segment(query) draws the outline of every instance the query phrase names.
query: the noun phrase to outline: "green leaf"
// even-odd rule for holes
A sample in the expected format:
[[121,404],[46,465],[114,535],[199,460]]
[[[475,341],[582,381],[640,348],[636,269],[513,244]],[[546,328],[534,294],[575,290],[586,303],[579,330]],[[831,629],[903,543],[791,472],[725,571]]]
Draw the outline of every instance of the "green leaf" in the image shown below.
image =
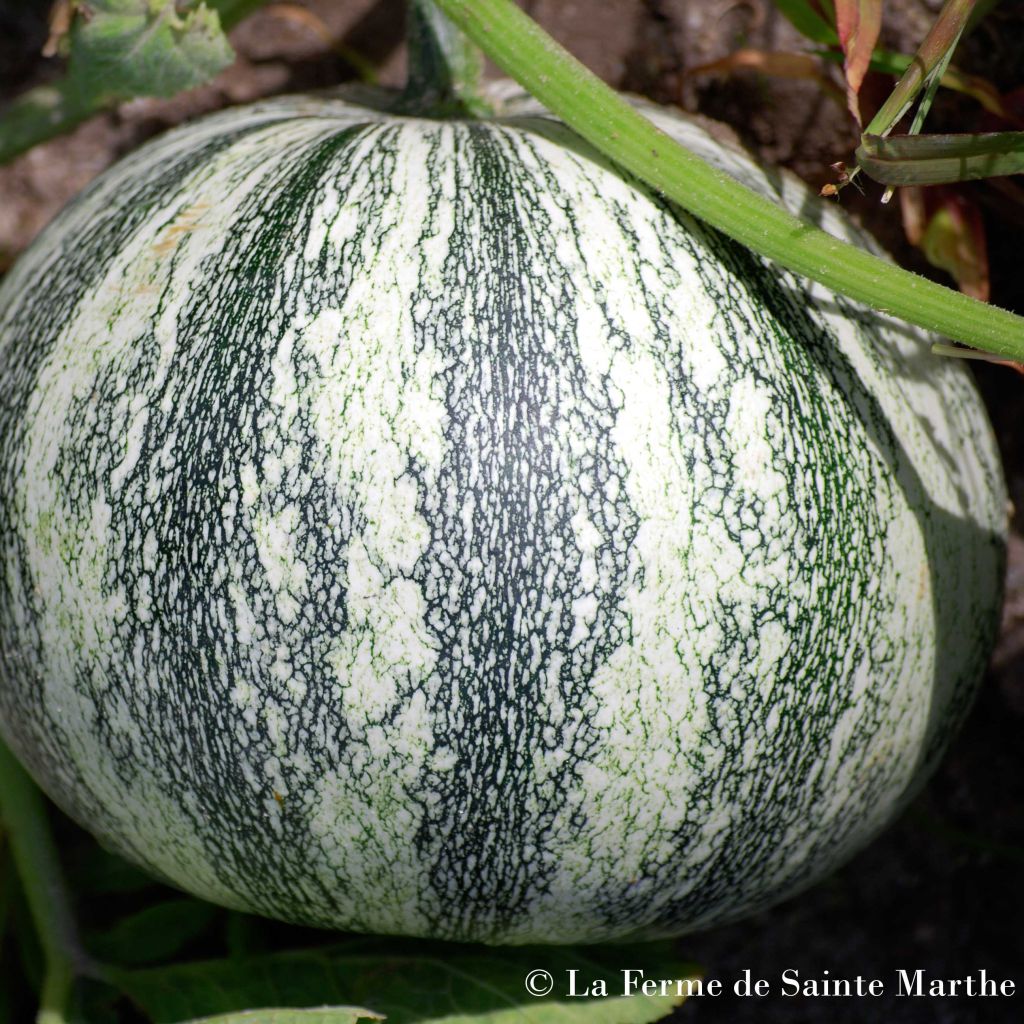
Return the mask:
[[16,960],[19,968],[20,979],[26,987],[37,993],[42,987],[46,968],[44,952],[33,924],[32,917],[25,894],[20,884],[15,883],[11,891],[11,903],[9,909],[9,924],[5,940],[4,952],[7,959]]
[[2,822],[0,820],[0,944],[2,944],[7,922],[11,893],[15,880],[14,869],[10,859]]
[[51,84],[37,86],[15,98],[0,118],[0,165],[51,137],[69,131],[88,118],[124,100],[143,95],[169,95],[181,88],[199,86],[232,61],[234,55],[221,28],[231,27],[267,1],[259,0],[195,0],[180,13],[165,0],[79,0],[79,11],[71,32],[70,73]]
[[82,849],[78,849],[72,863],[68,867],[69,882],[74,892],[96,894],[113,894],[136,893],[160,885],[152,877],[117,855],[106,850],[97,843],[90,843]]
[[5,929],[0,925],[0,1024],[16,1024],[15,1009],[15,993],[25,985],[24,979],[16,962],[16,951],[13,947],[12,936],[5,935]]
[[69,997],[66,1015],[66,1024],[124,1024],[124,997],[114,988],[99,979],[80,977],[75,980]]
[[41,85],[29,90],[16,98],[5,110],[0,120],[0,164],[5,162],[54,136],[71,130],[87,118],[103,109],[107,102],[91,95],[86,96],[71,88],[66,78],[53,85]]
[[384,1020],[380,1015],[364,1009],[348,1007],[327,1007],[310,1009],[262,1009],[202,1018],[189,1024],[355,1024],[359,1021],[368,1020]]
[[888,185],[932,185],[1021,173],[1024,169],[1024,132],[998,132],[992,133],[949,135],[912,135],[887,138],[866,133],[856,153],[857,164],[873,179]]
[[15,987],[23,979],[15,978],[13,964],[16,954],[14,947],[13,934],[8,934],[8,918],[11,907],[12,891],[16,881],[13,865],[10,860],[2,822],[0,820],[0,1024],[14,1024],[13,993]]
[[122,918],[108,930],[88,936],[87,944],[91,952],[101,960],[129,965],[146,964],[170,958],[205,930],[218,912],[214,905],[195,899],[183,898],[158,903],[132,915]]
[[[684,1000],[676,991],[648,996],[623,993],[623,970],[642,969],[647,979],[681,980],[693,977],[693,969],[673,956],[669,946],[634,946],[627,949],[493,948],[394,941],[387,944],[361,940],[329,949],[169,966],[157,969],[114,972],[110,978],[158,1024],[180,1024],[198,1017],[235,1012],[255,1007],[365,1006],[385,1016],[390,1024],[555,1024],[645,1024],[659,1019]],[[551,991],[535,996],[527,990],[527,977],[539,970],[541,982],[550,975]],[[595,993],[598,979],[606,984],[606,996]],[[591,988],[591,996],[569,995],[572,981],[578,994]]]
[[968,197],[955,194],[949,194],[930,218],[921,240],[921,248],[930,263],[950,273],[962,291],[986,301],[990,293],[989,272],[984,224],[979,208]]
[[166,97],[204,83],[233,61],[233,52],[221,28],[218,14],[200,0],[181,5],[169,0],[88,0],[88,5],[81,5],[72,26],[69,80],[84,94],[123,98],[146,95]]
[[876,113],[865,130],[865,134],[887,135],[908,110],[916,97],[936,73],[941,76],[964,29],[975,0],[947,0],[918,49],[913,59],[887,99]]
[[229,957],[238,959],[260,955],[268,951],[268,938],[264,921],[256,916],[236,911],[228,911],[224,919],[224,941]]
[[824,18],[815,5],[808,0],[776,0],[776,5],[780,11],[802,35],[814,42],[830,46],[838,44],[839,40],[835,27]]
[[[939,84],[947,89],[971,96],[990,112],[1006,120],[1012,120],[1011,112],[1006,108],[998,91],[991,82],[980,76],[968,74],[950,63],[939,80]],[[915,58],[911,56],[877,48],[872,55],[870,70],[879,73],[899,77],[905,73]],[[828,61],[841,62],[841,54],[824,49],[814,51],[814,56]]]

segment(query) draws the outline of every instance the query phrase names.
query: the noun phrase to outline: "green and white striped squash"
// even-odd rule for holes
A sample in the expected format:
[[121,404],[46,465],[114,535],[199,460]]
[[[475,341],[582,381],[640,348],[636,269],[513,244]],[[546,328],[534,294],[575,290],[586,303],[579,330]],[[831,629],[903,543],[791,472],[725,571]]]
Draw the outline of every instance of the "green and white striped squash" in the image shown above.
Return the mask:
[[[110,846],[157,875],[218,903],[315,925],[503,943],[593,941],[671,934],[737,917],[807,885],[860,847],[901,807],[940,753],[970,700],[993,637],[1000,597],[1005,494],[991,431],[967,372],[930,354],[926,338],[768,265],[626,179],[529,100],[509,100],[506,117],[483,123],[402,118],[333,98],[291,97],[227,111],[175,130],[121,161],[66,210],[15,267],[0,292],[0,722],[4,736],[51,797]],[[732,174],[848,238],[864,239],[793,180],[763,170],[692,122],[649,109],[664,129]]]

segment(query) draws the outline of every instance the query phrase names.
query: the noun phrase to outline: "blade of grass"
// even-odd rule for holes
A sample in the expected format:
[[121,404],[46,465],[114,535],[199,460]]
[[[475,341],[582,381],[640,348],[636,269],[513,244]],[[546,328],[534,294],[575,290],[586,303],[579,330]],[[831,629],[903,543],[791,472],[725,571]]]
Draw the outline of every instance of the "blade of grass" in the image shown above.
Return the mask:
[[626,101],[585,68],[509,0],[436,0],[437,4],[500,67],[517,80],[556,115],[616,163],[703,220],[780,265],[872,307],[970,345],[1019,359],[1024,358],[1024,319],[1000,309],[986,305],[899,268],[856,247],[843,243],[748,189],[672,141]]
[[[1007,120],[1013,120],[1013,115],[1006,107],[1000,94],[993,84],[982,77],[969,74],[950,64],[938,83],[943,87],[972,97],[990,112]],[[885,50],[876,49],[872,57],[870,70],[897,77],[903,74],[915,59],[907,55]],[[825,60],[838,63],[841,59],[840,54],[827,50],[816,50],[814,55]]]
[[932,350],[934,354],[946,357],[985,362],[1007,367],[1015,370],[1020,373],[1024,374],[1024,364],[1010,360],[1002,359],[990,353],[939,343],[932,345]]
[[[927,74],[924,85],[924,93],[914,114],[908,133],[910,137],[919,135],[925,119],[931,108],[941,80],[949,66],[953,51],[958,43],[965,25],[961,25],[950,40],[946,49],[932,69]],[[882,203],[889,203],[895,187],[890,184],[886,189],[881,199]]]
[[931,72],[927,75],[924,86],[924,93],[916,110],[908,131],[909,137],[918,135],[933,102],[941,80],[948,68],[954,47],[959,39],[959,35],[951,46],[939,60]]
[[839,39],[834,25],[827,21],[809,0],[776,0],[775,5],[797,30],[811,41],[829,46],[838,45]]
[[1024,172],[1024,132],[999,132],[968,135],[929,135],[885,137],[866,134],[856,152],[857,164],[873,179],[889,186],[942,184],[1015,174]]
[[907,111],[940,61],[951,54],[973,10],[976,0],[947,0],[910,64],[890,95],[865,129],[865,134],[888,135]]

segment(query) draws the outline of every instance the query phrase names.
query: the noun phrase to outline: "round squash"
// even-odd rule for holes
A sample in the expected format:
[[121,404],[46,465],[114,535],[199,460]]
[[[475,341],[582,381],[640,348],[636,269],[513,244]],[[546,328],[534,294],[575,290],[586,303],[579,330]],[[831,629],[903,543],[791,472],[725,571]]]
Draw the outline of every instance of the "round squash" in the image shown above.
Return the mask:
[[[320,926],[500,943],[592,941],[675,934],[759,909],[827,873],[891,819],[932,766],[968,705],[994,636],[1000,599],[1006,500],[991,429],[967,372],[930,354],[926,338],[771,266],[628,180],[529,100],[509,100],[506,116],[487,122],[406,118],[334,98],[291,97],[226,111],[166,134],[113,167],[63,213],[9,274],[0,293],[0,729],[55,801],[115,850],[166,880],[221,904]],[[729,172],[850,239],[859,233],[790,178],[763,170],[692,122],[647,109],[667,131]]]

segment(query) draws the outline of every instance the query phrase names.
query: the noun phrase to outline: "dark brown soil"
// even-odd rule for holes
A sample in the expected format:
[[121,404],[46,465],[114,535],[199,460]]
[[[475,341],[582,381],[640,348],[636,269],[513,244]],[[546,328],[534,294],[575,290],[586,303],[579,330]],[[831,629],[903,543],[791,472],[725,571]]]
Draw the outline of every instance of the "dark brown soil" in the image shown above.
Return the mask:
[[[745,1022],[931,1022],[1009,1024],[1024,1020],[1024,998],[897,998],[895,971],[923,969],[929,977],[963,978],[980,970],[1024,984],[1024,543],[1016,534],[1011,544],[1007,603],[1000,646],[971,717],[932,782],[903,818],[829,881],[750,921],[682,939],[681,951],[730,986],[746,970],[770,981],[773,994],[763,999],[699,998],[679,1010],[676,1019],[741,1024]],[[816,185],[828,180],[830,163],[850,159],[857,135],[847,113],[810,81],[772,79],[746,71],[726,78],[691,74],[692,70],[741,46],[778,50],[801,50],[802,41],[767,0],[526,0],[524,6],[589,66],[616,85],[726,121],[766,159],[789,167]],[[14,257],[63,203],[120,154],[182,117],[270,92],[328,85],[354,78],[351,52],[376,66],[385,84],[402,81],[402,4],[397,0],[304,0],[314,19],[262,11],[233,32],[240,59],[211,85],[172,101],[136,101],[91,121],[70,136],[44,145],[0,171],[0,266]],[[38,54],[45,37],[46,0],[0,0],[0,101],[55,72]],[[1004,0],[958,55],[958,63],[1007,91],[1024,85],[1024,1]],[[1002,444],[1012,498],[1024,510],[1021,377],[1004,368],[983,367],[979,377]],[[986,209],[991,246],[994,302],[1024,312],[1024,276],[1020,271],[1021,224],[999,203]],[[883,979],[886,994],[878,998],[791,999],[779,995],[781,973],[795,969],[802,978]],[[923,37],[940,0],[890,0],[886,5],[886,45],[909,53]],[[843,202],[857,211],[904,263],[936,276],[903,241],[896,208],[879,208],[876,188],[864,196],[844,192]],[[970,100],[945,98],[932,123],[950,130],[972,130],[978,110]],[[885,96],[886,82],[868,82],[864,100],[869,107]]]

